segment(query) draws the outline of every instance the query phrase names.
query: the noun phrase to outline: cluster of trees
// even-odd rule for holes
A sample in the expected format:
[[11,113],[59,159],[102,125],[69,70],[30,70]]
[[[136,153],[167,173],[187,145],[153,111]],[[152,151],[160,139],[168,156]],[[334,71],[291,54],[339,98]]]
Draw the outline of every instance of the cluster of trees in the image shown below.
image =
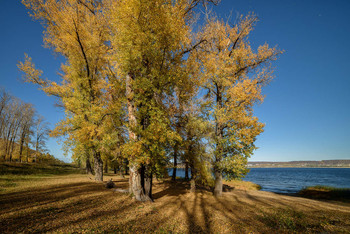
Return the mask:
[[257,20],[253,14],[238,19],[236,24],[232,25],[209,13],[201,17],[200,13],[210,5],[219,4],[216,0],[21,0],[30,11],[33,18],[40,20],[45,29],[44,44],[66,58],[66,62],[61,67],[61,84],[42,78],[42,71],[37,69],[29,56],[18,65],[26,81],[38,84],[43,92],[58,97],[67,117],[60,122],[52,133],[53,136],[67,135],[66,146],[73,150],[75,158],[88,164],[91,156],[94,165],[95,179],[103,181],[103,162],[121,166],[127,164],[130,173],[129,190],[138,201],[152,200],[152,177],[166,174],[168,162],[174,162],[174,180],[176,176],[176,165],[179,159],[191,169],[191,183],[194,190],[196,182],[214,185],[214,195],[221,196],[223,175],[229,179],[242,177],[247,171],[245,166],[255,147],[254,140],[263,130],[263,126],[253,114],[254,104],[264,101],[260,89],[272,79],[271,61],[275,60],[280,51],[265,44],[254,50],[247,39]]
[[[0,92],[0,143],[1,147],[0,154],[1,158],[5,161],[11,161],[15,160],[21,162],[25,161],[30,162],[37,161],[41,159],[48,158],[45,145],[49,131],[47,122],[45,122],[43,117],[36,114],[36,111],[32,105],[24,102],[15,97],[12,96],[2,89]],[[30,148],[34,148],[34,151]]]

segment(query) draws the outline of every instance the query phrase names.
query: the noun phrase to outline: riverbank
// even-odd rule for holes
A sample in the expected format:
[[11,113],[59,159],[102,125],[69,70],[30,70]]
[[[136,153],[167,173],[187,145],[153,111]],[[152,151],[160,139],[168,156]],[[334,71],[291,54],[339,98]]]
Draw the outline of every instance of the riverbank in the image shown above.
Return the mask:
[[[56,232],[63,233],[80,232],[165,233],[190,233],[194,232],[211,233],[226,233],[317,232],[348,232],[350,228],[350,203],[317,201],[305,198],[282,195],[252,189],[244,182],[237,184],[227,184],[235,188],[229,192],[225,192],[221,198],[214,197],[210,191],[198,189],[195,193],[190,193],[190,184],[184,181],[174,182],[168,180],[154,180],[153,194],[154,198],[154,203],[142,203],[132,200],[128,194],[118,193],[105,188],[104,184],[95,182],[86,175],[73,173],[31,178],[25,176],[23,180],[18,176],[11,182],[15,184],[0,192],[0,233],[27,232]],[[106,174],[105,181],[112,179],[118,188],[128,188],[128,178],[121,178],[112,174]],[[12,175],[6,175],[7,180]],[[3,174],[0,179],[3,181]]]
[[300,196],[315,199],[328,200],[341,201],[346,202],[350,202],[350,188],[338,188],[326,186],[322,186],[321,185],[317,186],[313,186],[302,189],[298,194]]

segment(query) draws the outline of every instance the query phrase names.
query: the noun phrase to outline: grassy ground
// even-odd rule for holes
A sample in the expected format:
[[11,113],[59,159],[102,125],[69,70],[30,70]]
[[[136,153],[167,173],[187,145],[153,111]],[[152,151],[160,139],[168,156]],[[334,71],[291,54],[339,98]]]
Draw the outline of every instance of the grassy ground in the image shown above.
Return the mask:
[[5,191],[10,192],[13,190],[24,189],[28,187],[32,187],[37,184],[45,184],[45,181],[51,179],[55,176],[62,175],[81,174],[83,171],[68,164],[46,164],[24,163],[0,163],[0,193]]
[[[319,201],[298,197],[279,195],[267,192],[257,191],[255,185],[242,182],[233,182],[229,184],[234,190],[226,193],[220,198],[214,198],[209,191],[199,190],[195,193],[189,193],[189,184],[183,181],[175,183],[168,180],[160,181],[155,180],[153,193],[155,199],[155,203],[142,203],[132,200],[129,195],[115,192],[105,188],[104,184],[95,182],[89,176],[77,173],[77,169],[71,168],[64,172],[56,174],[17,175],[2,173],[0,182],[6,185],[0,193],[0,233],[37,232],[56,232],[60,233],[85,232],[91,232],[178,233],[198,232],[203,233],[278,233],[301,232],[350,232],[350,208],[349,203]],[[127,178],[121,178],[112,174],[107,174],[106,181],[112,178],[118,188],[127,188]],[[15,180],[4,182],[3,177],[10,178],[15,175]],[[28,178],[21,180],[21,176]]]

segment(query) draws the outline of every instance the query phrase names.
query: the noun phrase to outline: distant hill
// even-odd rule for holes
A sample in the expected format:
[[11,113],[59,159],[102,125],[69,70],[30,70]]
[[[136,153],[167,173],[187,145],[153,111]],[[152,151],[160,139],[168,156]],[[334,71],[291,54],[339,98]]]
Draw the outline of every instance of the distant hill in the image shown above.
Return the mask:
[[319,161],[300,161],[280,162],[276,162],[256,161],[252,162],[252,161],[248,162],[248,167],[253,168],[257,168],[278,167],[350,167],[350,160],[323,160]]

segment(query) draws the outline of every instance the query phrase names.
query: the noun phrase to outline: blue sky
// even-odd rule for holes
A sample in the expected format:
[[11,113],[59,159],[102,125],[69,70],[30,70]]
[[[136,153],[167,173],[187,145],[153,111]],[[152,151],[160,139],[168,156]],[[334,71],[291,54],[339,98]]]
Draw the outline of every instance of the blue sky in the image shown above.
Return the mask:
[[[221,4],[213,9],[219,16],[225,18],[231,15],[232,24],[239,14],[255,13],[260,19],[250,38],[253,49],[266,42],[272,46],[276,45],[286,52],[274,63],[275,71],[275,80],[263,90],[266,98],[264,103],[256,107],[255,115],[266,124],[265,131],[258,138],[256,144],[259,148],[252,157],[250,161],[280,161],[303,160],[350,159],[350,75],[348,71],[350,67],[350,42],[350,1],[346,0],[325,1],[319,0],[236,0],[232,1],[224,0]],[[33,21],[20,1],[6,0],[0,2],[0,85],[13,95],[27,102],[33,103],[39,114],[44,116],[50,123],[52,128],[64,116],[63,110],[53,106],[56,98],[47,96],[34,85],[22,83],[16,65],[18,61],[23,59],[24,53],[28,53],[39,68],[44,70],[44,76],[56,81],[60,80],[57,73],[62,60],[49,49],[43,48],[42,35],[43,29],[39,23]],[[58,158],[68,161],[55,139],[50,139],[48,145],[49,151]]]

